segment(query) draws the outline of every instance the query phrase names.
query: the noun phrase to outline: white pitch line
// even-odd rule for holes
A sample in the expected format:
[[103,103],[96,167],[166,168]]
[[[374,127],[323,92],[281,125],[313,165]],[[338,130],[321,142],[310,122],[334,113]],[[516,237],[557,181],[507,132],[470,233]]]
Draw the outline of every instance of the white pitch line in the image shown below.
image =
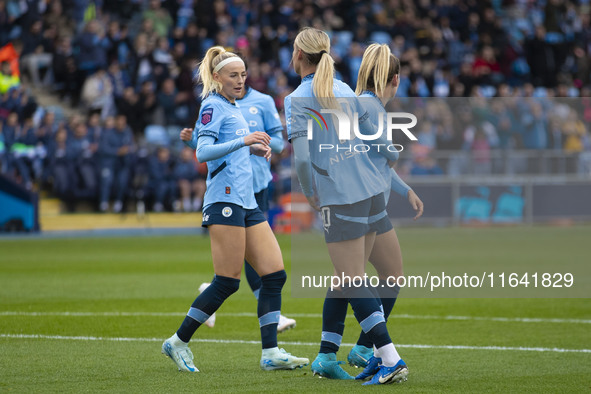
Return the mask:
[[[591,324],[591,319],[540,318],[516,317],[492,317],[444,315],[446,316],[428,315],[395,314],[391,316],[395,319],[436,320],[479,321],[509,322],[532,323],[561,323],[584,324]],[[106,317],[181,317],[186,315],[186,313],[178,312],[32,312],[10,311],[0,311],[0,316],[25,316],[38,317],[42,316],[85,317],[99,316]],[[288,313],[289,317],[298,318],[321,318],[322,315],[318,313]],[[246,312],[241,313],[219,313],[219,316],[236,317],[257,317],[257,313]],[[349,314],[347,317],[352,319],[355,317]]]
[[[403,348],[426,349],[463,350],[488,350],[511,351],[548,352],[563,353],[591,353],[591,349],[576,349],[554,348],[530,347],[481,346],[453,345],[402,344],[401,344],[397,344],[396,347]],[[59,340],[84,341],[99,341],[122,342],[162,342],[163,338],[144,338],[120,337],[71,336],[30,334],[0,334],[0,338],[13,339],[36,339]],[[250,340],[203,339],[196,338],[191,342],[230,344],[245,344],[260,345],[260,341]],[[286,341],[277,342],[282,345],[301,346],[318,346],[318,343],[312,342]],[[344,343],[340,346],[347,347],[353,347],[354,343]]]

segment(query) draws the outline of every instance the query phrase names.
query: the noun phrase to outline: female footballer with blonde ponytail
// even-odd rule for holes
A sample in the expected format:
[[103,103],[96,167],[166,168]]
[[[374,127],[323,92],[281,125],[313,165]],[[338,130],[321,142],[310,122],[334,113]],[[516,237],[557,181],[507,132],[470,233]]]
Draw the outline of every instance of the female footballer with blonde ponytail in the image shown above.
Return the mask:
[[[362,104],[372,119],[379,119],[379,115],[386,112],[385,106],[396,94],[399,83],[399,75],[400,65],[399,61],[390,51],[387,45],[372,44],[365,51],[359,70],[356,94],[363,100]],[[384,316],[387,320],[394,306],[400,290],[398,286],[388,286],[388,278],[397,278],[403,275],[402,257],[399,242],[394,229],[384,232],[378,231],[374,245],[369,260],[378,272],[380,282],[376,289],[383,308]],[[417,212],[415,220],[421,216],[423,211],[423,203],[415,193],[397,174],[387,161],[380,155],[370,151],[369,155],[374,164],[380,171],[388,185],[384,193],[387,205],[391,189],[408,200],[411,205]],[[356,344],[349,353],[348,358],[349,363],[365,369],[355,378],[364,379],[374,376],[379,370],[382,361],[379,354],[374,354],[374,345],[368,335],[362,331]]]
[[198,372],[187,344],[195,332],[221,305],[228,297],[238,290],[243,262],[245,257],[260,276],[262,284],[259,294],[257,311],[261,335],[262,351],[260,366],[263,370],[294,369],[309,364],[309,359],[296,357],[277,347],[277,327],[280,317],[281,293],[286,277],[280,248],[265,216],[258,207],[255,198],[250,153],[270,158],[270,135],[264,132],[250,132],[248,125],[236,103],[236,99],[242,96],[246,75],[245,64],[239,57],[219,46],[209,48],[199,68],[200,79],[203,84],[203,99],[198,119],[194,130],[184,128],[183,132],[192,132],[197,137],[196,154],[198,161],[208,163],[207,189],[204,197],[203,220],[202,226],[209,228],[213,264],[215,275],[210,285],[196,298],[177,332],[163,343],[162,352],[173,360],[180,371]]
[[[359,112],[359,130],[371,133],[373,127],[367,115],[359,105],[354,92],[344,83],[334,78],[334,63],[330,55],[330,39],[326,33],[313,28],[305,28],[296,36],[292,58],[294,69],[303,78],[300,86],[285,99],[288,136],[293,145],[295,166],[302,190],[313,208],[322,211],[325,241],[337,277],[362,277],[365,273],[365,264],[372,250],[376,232],[388,232],[392,227],[385,211],[384,191],[387,185],[382,176],[370,159],[367,152],[357,152],[341,160],[337,153],[355,144],[361,144],[361,140],[354,136],[341,142],[336,122],[325,110],[330,107],[350,113]],[[363,330],[383,355],[383,362],[385,366],[371,384],[383,384],[405,379],[407,370],[392,344],[379,303],[371,289],[366,286],[356,287],[348,283],[337,289],[329,289],[325,298],[321,341],[319,353],[312,365],[312,373],[335,379],[354,379],[341,368],[335,354],[341,343],[347,307],[350,303]],[[386,160],[395,161],[399,157],[396,150],[380,149]],[[314,126],[309,114],[321,115],[323,121]],[[320,149],[328,146],[337,147],[336,154]],[[381,145],[388,144],[385,138]]]

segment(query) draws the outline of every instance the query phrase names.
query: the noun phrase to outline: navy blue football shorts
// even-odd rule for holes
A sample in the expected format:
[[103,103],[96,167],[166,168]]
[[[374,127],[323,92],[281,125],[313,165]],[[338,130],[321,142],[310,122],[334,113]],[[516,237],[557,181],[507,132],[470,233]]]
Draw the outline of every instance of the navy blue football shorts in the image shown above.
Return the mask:
[[336,205],[326,206],[321,208],[325,239],[326,243],[332,243],[350,240],[362,237],[369,233],[374,232],[378,234],[382,234],[390,231],[393,227],[386,211],[385,201],[383,193],[353,204],[343,205]]
[[203,216],[202,227],[207,227],[214,224],[244,227],[250,227],[266,221],[266,218],[262,211],[258,207],[254,209],[245,209],[237,204],[220,202],[209,205],[203,212]]
[[269,195],[268,188],[266,188],[256,193],[255,194],[255,199],[259,208],[264,213],[268,212],[269,208]]

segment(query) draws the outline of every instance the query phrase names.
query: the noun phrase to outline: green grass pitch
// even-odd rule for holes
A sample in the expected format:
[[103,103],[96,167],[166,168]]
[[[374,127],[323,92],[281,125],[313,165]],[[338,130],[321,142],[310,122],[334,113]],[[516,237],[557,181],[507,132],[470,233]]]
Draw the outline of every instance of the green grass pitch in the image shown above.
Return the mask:
[[[244,279],[240,290],[220,308],[215,328],[200,327],[191,344],[199,374],[178,373],[172,362],[160,354],[161,341],[175,331],[196,294],[199,284],[213,278],[208,238],[203,236],[129,237],[0,239],[0,392],[131,392],[154,393],[201,392],[358,392],[372,390],[355,381],[334,381],[312,377],[310,367],[293,371],[262,372],[259,368],[260,349],[255,300]],[[376,389],[403,392],[591,392],[591,308],[590,299],[494,299],[428,299],[400,297],[387,326],[410,371],[408,382]],[[483,229],[448,228],[436,229],[402,229],[398,231],[407,269],[414,264],[429,264],[438,259],[468,259],[462,244],[467,239],[481,264],[493,267],[501,249],[517,261],[534,257],[547,266],[554,261],[558,270],[562,259],[590,256],[591,226],[570,228],[526,227]],[[313,359],[317,352],[321,329],[322,299],[291,298],[289,279],[283,296],[283,314],[297,318],[297,327],[278,336],[286,351]],[[344,361],[360,330],[350,310],[339,358]],[[290,257],[290,238],[284,235],[279,237],[289,275]],[[360,371],[345,365],[351,375]]]

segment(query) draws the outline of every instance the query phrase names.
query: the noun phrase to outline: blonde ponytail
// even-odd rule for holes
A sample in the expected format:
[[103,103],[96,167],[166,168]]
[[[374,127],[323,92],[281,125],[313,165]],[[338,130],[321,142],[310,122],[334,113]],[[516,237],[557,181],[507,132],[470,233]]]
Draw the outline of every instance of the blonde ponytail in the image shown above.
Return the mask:
[[389,82],[399,73],[400,67],[399,60],[392,54],[387,44],[372,44],[365,50],[358,74],[357,85],[355,93],[359,95],[364,91],[372,88],[379,97],[383,94]]
[[222,46],[216,46],[209,48],[199,66],[199,79],[203,86],[203,90],[200,97],[203,99],[212,92],[218,92],[222,89],[221,84],[213,79],[213,71],[217,64],[228,58],[238,56],[235,54],[228,51]]
[[312,65],[316,65],[316,69],[312,84],[314,94],[320,103],[325,108],[339,108],[333,91],[334,67],[334,61],[330,54],[330,39],[326,33],[320,30],[310,27],[306,27],[299,32],[293,44],[304,52],[307,62]]

